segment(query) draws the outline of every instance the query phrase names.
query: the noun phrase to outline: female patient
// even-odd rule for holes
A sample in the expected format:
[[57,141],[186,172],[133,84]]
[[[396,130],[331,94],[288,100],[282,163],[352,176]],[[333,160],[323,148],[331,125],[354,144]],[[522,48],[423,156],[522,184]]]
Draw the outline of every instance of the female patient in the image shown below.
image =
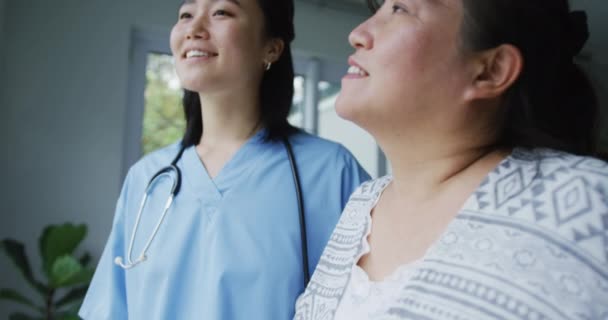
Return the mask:
[[[187,91],[184,98],[187,123],[186,133],[182,141],[145,157],[130,169],[119,200],[111,234],[80,312],[84,319],[135,319],[139,320],[170,319],[182,320],[191,319],[288,319],[293,316],[296,297],[304,290],[306,280],[305,267],[313,270],[350,194],[368,177],[348,151],[339,145],[299,132],[288,124],[287,119],[293,96],[293,69],[290,44],[294,37],[293,20],[293,0],[188,0],[181,6],[171,36],[171,45],[179,78]],[[163,219],[161,214],[171,186],[169,179],[158,180],[151,192],[140,222],[138,210],[148,182],[159,170],[173,162],[182,172],[181,188]],[[291,144],[301,184],[306,231],[302,234],[295,183],[288,154]],[[156,231],[157,220],[162,222]]]
[[307,289],[297,300],[295,319],[608,319],[608,164],[593,158],[597,102],[589,82],[572,60],[588,37],[585,14],[571,11],[566,0],[392,0],[384,2],[373,16],[354,30],[348,39],[355,49],[337,106],[338,114],[371,132],[391,161],[394,174],[363,184],[351,197]]

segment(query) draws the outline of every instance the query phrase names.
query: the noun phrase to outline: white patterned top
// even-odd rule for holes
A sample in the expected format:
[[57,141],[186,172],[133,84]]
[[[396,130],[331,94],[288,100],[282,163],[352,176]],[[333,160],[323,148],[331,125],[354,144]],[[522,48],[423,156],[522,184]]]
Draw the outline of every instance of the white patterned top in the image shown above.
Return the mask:
[[[527,150],[517,149],[491,172],[471,196],[440,238],[430,247],[422,259],[397,271],[386,283],[371,283],[369,287],[360,286],[367,275],[355,265],[366,249],[365,244],[371,221],[369,213],[391,178],[385,177],[363,184],[351,197],[306,290],[297,300],[295,320],[367,319],[476,320],[494,319],[517,320],[560,320],[573,319],[608,320],[608,164],[599,160],[546,149]],[[374,290],[380,288],[382,299]],[[362,288],[372,290],[368,296]]]

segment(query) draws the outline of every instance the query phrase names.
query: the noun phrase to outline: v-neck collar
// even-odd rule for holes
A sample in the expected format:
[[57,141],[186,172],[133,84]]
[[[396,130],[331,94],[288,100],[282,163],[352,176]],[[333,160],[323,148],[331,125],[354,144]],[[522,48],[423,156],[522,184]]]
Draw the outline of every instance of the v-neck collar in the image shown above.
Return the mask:
[[211,195],[218,200],[226,191],[240,179],[248,175],[247,172],[253,166],[253,162],[260,158],[255,156],[260,154],[254,150],[264,143],[264,138],[266,134],[266,129],[261,129],[246,141],[226,163],[214,179],[211,178],[203,163],[197,154],[195,146],[188,147],[184,152],[183,158],[185,169],[183,178],[192,188],[195,193],[200,194],[201,197],[206,194],[207,196]]

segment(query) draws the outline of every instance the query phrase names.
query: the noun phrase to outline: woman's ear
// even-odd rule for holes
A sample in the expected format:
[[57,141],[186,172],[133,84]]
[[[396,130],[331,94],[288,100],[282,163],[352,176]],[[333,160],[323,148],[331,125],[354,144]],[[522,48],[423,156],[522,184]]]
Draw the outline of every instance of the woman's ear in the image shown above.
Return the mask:
[[273,38],[268,41],[268,42],[265,49],[265,61],[273,63],[277,61],[281,56],[285,47],[284,42],[282,39],[278,38]]
[[480,53],[474,57],[472,78],[472,82],[465,92],[465,100],[470,101],[482,99],[490,99],[499,97],[507,91],[519,77],[522,71],[524,62],[520,50],[512,45],[504,44],[492,49],[487,50]]

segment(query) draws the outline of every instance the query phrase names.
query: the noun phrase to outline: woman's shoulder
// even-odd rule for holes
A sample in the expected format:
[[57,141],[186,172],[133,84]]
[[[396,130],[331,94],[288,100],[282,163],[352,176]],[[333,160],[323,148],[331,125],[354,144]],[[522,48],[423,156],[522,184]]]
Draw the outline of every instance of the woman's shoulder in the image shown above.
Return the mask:
[[607,248],[599,243],[608,227],[606,223],[608,216],[608,163],[592,157],[581,156],[549,149],[517,149],[491,172],[472,197],[475,205],[471,206],[484,220],[499,224],[507,224],[521,228],[550,239],[574,252],[584,252],[604,263],[608,263]]
[[336,154],[343,153],[350,153],[342,144],[331,140],[307,133],[307,132],[300,130],[290,136],[289,140],[293,146],[295,148],[307,153],[332,153]]
[[361,184],[353,193],[349,202],[353,201],[362,200],[376,202],[380,196],[387,186],[391,183],[393,179],[392,175],[387,175],[379,178],[369,180]]
[[371,210],[376,204],[382,193],[392,180],[392,176],[386,176],[367,181],[358,186],[348,199],[335,231],[335,232],[339,233],[343,231],[347,233],[352,232],[352,225],[361,225],[369,223],[369,215]]
[[517,164],[521,164],[521,167],[529,167],[533,168],[535,173],[533,182],[538,182],[562,188],[579,184],[582,189],[598,191],[605,196],[608,195],[608,163],[600,159],[588,156],[575,155],[567,152],[550,149],[515,149],[511,156],[512,161]]
[[511,155],[495,168],[482,183],[475,195],[481,209],[502,212],[509,216],[516,216],[522,212],[534,212],[536,221],[552,220],[560,227],[580,219],[602,220],[601,215],[608,214],[608,163],[596,158],[571,154],[566,152],[549,149],[518,149],[514,150]]

